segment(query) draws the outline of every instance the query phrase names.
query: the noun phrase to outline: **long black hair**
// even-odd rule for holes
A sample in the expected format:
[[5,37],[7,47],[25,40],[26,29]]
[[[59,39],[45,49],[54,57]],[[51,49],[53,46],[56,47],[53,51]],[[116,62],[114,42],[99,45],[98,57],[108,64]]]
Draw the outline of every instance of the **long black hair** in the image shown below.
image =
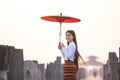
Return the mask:
[[[83,60],[80,54],[79,54],[77,42],[76,35],[74,31],[72,30],[68,30],[67,29],[66,34],[69,33],[73,36],[73,40],[76,46],[76,51],[74,57],[74,62],[77,67],[78,69],[79,67],[79,63],[78,65],[79,61],[78,63],[79,59],[82,59]],[[69,45],[69,42],[67,42],[67,45]]]

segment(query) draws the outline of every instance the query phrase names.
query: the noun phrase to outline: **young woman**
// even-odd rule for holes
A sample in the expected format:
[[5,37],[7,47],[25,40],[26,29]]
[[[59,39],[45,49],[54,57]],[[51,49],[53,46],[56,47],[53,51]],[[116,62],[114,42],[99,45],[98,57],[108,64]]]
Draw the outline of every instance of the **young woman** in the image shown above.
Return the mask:
[[63,43],[60,43],[58,46],[58,47],[60,50],[64,58],[64,62],[65,60],[64,65],[64,80],[76,80],[77,71],[78,67],[78,62],[79,58],[82,58],[79,53],[77,48],[77,44],[75,32],[72,30],[68,30],[66,33],[67,47],[65,47]]

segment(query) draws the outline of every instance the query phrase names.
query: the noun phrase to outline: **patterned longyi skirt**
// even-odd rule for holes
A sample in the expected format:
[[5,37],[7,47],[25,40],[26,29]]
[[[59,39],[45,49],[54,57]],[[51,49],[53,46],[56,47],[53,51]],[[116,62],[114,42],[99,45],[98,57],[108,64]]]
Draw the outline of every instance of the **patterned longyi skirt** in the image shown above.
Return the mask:
[[73,61],[67,60],[65,60],[64,67],[64,80],[76,80],[77,70],[77,68]]

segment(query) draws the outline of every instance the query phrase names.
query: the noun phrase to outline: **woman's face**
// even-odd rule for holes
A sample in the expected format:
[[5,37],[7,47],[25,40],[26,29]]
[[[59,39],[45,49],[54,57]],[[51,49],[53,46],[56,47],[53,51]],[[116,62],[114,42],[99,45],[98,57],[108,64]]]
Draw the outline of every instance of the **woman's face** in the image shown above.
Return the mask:
[[74,39],[73,35],[68,32],[66,34],[66,38],[67,42],[69,42],[73,41],[73,37]]

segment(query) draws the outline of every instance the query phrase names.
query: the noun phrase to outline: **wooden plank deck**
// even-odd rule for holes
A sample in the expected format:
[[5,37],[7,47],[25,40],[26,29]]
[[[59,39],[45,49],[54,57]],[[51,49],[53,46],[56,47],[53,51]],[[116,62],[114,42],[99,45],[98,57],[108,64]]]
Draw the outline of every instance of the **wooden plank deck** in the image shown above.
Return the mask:
[[102,80],[104,79],[100,76],[99,75],[95,77],[91,75],[92,76],[89,76],[82,80]]

